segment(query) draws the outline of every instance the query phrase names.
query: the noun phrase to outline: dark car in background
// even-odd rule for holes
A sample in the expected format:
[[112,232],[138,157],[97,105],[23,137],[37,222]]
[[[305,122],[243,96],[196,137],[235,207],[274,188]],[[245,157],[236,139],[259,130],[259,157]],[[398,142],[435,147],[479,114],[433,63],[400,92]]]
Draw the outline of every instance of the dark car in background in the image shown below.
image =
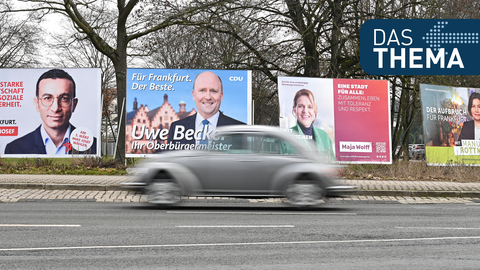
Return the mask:
[[264,198],[286,197],[291,205],[302,207],[317,205],[324,198],[345,195],[355,187],[339,185],[334,181],[339,165],[326,163],[321,156],[299,143],[292,134],[282,131],[278,128],[263,126],[247,126],[243,125],[216,128],[215,135],[207,150],[187,150],[162,153],[157,157],[149,159],[134,168],[136,180],[131,183],[124,183],[124,186],[140,188],[148,197],[148,203],[159,205],[170,205],[179,202],[182,196],[208,196]]

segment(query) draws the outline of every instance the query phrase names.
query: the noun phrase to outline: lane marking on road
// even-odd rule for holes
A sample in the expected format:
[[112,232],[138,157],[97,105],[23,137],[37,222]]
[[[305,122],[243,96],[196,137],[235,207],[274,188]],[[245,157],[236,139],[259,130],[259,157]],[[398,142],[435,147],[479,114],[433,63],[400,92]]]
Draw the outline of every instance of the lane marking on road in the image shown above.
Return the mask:
[[473,228],[455,227],[395,227],[398,229],[412,229],[429,230],[480,230],[480,228]]
[[165,213],[174,214],[234,214],[255,215],[358,215],[355,213],[304,213],[293,213],[283,212],[279,213],[275,212],[213,212],[215,211],[210,212],[206,212],[186,211],[168,211]]
[[69,225],[51,224],[0,224],[0,227],[79,227],[82,225]]
[[339,244],[348,243],[352,244],[357,243],[370,243],[393,242],[408,242],[454,240],[465,240],[480,239],[480,236],[467,236],[463,237],[443,237],[421,238],[391,239],[375,239],[353,240],[340,240],[310,241],[273,242],[268,242],[226,243],[214,243],[192,244],[174,244],[152,245],[135,245],[113,246],[84,246],[62,247],[49,247],[27,248],[1,248],[0,251],[27,251],[50,250],[76,250],[99,249],[137,248],[160,248],[183,247],[209,247],[242,246],[269,245],[289,245],[312,244]]
[[292,225],[185,225],[183,226],[176,226],[174,227],[181,228],[293,228],[296,226]]

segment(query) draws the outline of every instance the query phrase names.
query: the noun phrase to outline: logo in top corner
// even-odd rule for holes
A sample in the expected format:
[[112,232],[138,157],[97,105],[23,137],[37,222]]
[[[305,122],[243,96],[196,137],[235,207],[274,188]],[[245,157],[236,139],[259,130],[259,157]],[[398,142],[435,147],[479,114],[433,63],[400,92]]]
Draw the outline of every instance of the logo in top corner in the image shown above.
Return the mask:
[[235,76],[230,76],[229,79],[231,81],[243,81],[243,77]]
[[362,26],[360,40],[360,63],[365,72],[375,75],[477,75],[480,70],[477,66],[480,59],[478,51],[480,35],[480,20],[472,20],[450,19],[442,20],[401,19],[397,20],[369,20]]

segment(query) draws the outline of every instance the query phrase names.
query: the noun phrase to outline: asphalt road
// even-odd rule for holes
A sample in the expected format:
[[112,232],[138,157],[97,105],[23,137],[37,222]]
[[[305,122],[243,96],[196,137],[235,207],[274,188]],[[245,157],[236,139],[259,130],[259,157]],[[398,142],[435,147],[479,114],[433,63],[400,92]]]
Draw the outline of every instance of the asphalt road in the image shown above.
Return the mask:
[[306,211],[297,211],[280,204],[187,204],[180,208],[157,209],[134,203],[58,203],[54,202],[36,203],[22,203],[0,204],[0,269],[477,269],[480,264],[479,250],[480,238],[480,204],[442,204],[420,205],[341,203]]

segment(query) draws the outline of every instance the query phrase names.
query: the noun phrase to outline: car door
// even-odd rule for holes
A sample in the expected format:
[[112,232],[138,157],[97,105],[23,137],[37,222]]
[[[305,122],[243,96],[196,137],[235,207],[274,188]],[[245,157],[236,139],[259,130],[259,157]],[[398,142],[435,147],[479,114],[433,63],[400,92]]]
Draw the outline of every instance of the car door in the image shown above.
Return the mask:
[[225,137],[219,141],[223,146],[228,145],[227,150],[215,151],[209,155],[208,159],[209,169],[209,179],[204,185],[208,192],[215,193],[243,194],[260,195],[270,194],[270,181],[275,173],[282,167],[294,163],[295,153],[286,151],[284,142],[276,137],[253,132],[253,133],[236,134]]
[[210,153],[208,157],[209,177],[202,183],[206,193],[227,194],[257,194],[265,192],[265,186],[258,180],[263,178],[263,170],[257,165],[263,161],[252,155],[251,137],[246,134],[231,134],[224,136],[213,142]]
[[[279,191],[271,190],[272,186],[271,183],[279,170],[284,167],[303,161],[303,160],[294,147],[286,141],[273,135],[267,134],[258,135],[258,134],[252,138],[253,143],[252,156],[256,159],[261,160],[261,162],[255,163],[251,171],[262,170],[262,188],[266,190],[270,193]],[[248,177],[254,177],[252,176],[247,176]]]

